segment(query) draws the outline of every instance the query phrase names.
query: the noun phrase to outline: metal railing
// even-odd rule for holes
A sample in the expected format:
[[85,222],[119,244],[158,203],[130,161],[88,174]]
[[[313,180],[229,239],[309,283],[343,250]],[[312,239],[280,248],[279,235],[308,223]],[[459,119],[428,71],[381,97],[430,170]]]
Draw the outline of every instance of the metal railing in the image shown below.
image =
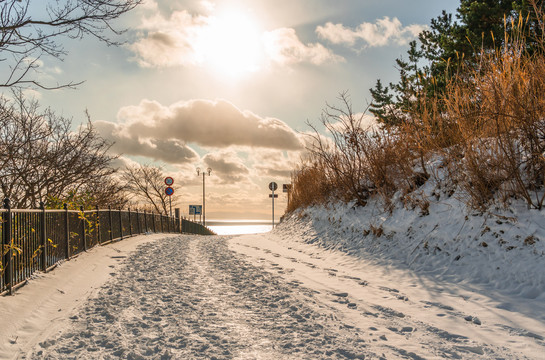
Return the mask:
[[10,295],[16,287],[22,284],[36,271],[47,271],[53,268],[59,261],[68,259],[92,247],[144,233],[185,233],[205,235],[214,235],[212,231],[200,224],[183,219],[142,211],[114,209],[78,210],[68,210],[66,203],[63,210],[46,210],[41,203],[40,209],[11,209],[9,199],[4,199],[4,208],[0,210],[0,237],[1,241],[0,264],[0,293],[8,292]]

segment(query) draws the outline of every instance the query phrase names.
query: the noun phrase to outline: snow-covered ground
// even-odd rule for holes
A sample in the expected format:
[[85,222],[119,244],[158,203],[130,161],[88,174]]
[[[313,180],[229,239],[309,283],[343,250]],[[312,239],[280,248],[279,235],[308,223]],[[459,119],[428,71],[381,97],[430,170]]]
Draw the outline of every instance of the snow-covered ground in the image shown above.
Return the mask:
[[349,205],[312,208],[288,218],[271,233],[236,236],[149,235],[137,237],[94,249],[62,264],[51,273],[38,275],[13,296],[0,297],[0,359],[53,359],[315,359],[543,359],[545,352],[545,225],[542,212],[516,209],[467,216],[455,198],[430,203],[428,216],[400,207],[387,214],[372,204],[356,210]]

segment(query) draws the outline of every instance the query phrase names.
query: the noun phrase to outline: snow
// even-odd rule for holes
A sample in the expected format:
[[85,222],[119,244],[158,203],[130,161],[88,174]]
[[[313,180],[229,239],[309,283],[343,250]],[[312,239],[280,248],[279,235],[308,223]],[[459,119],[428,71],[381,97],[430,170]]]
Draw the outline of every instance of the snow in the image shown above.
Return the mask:
[[156,239],[165,237],[165,235],[153,235],[149,236],[139,236],[105,246],[95,247],[69,261],[61,262],[59,266],[49,273],[36,273],[28,284],[16,291],[14,296],[0,297],[0,317],[2,326],[0,326],[0,359],[11,359],[28,352],[31,347],[55,333],[64,329],[70,322],[70,317],[77,313],[88,298],[95,296],[99,288],[108,281],[111,273],[119,269],[119,262],[139,245]]
[[291,215],[270,233],[234,236],[154,235],[140,236],[93,249],[45,274],[38,275],[13,295],[0,298],[0,358],[155,359],[354,359],[358,358],[413,359],[453,358],[458,359],[542,359],[545,352],[545,231],[544,211],[529,210],[515,201],[506,209],[493,209],[484,213],[469,213],[459,198],[426,185],[421,189],[430,200],[427,215],[418,208],[408,209],[395,199],[391,212],[384,211],[379,203],[371,201],[366,207],[356,208],[346,203],[306,209]]

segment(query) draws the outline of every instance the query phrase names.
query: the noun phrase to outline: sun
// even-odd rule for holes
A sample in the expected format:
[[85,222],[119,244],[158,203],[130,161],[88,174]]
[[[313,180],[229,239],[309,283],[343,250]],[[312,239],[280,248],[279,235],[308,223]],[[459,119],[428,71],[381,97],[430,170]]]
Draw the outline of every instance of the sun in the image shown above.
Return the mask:
[[198,52],[202,57],[202,62],[208,67],[218,73],[231,78],[237,77],[257,71],[259,67],[261,51],[260,32],[257,23],[247,13],[236,11],[226,11],[219,15],[209,19],[209,25],[203,35],[200,42]]

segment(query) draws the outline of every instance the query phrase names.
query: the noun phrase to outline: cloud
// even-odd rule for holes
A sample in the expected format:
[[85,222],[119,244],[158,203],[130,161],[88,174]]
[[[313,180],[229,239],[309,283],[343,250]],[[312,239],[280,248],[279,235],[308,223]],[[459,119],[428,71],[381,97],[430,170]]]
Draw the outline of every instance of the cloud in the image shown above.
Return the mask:
[[374,47],[386,46],[393,42],[399,45],[404,45],[413,39],[417,37],[419,33],[426,29],[426,25],[417,25],[403,26],[399,19],[395,17],[391,20],[388,16],[378,20],[374,23],[365,22],[361,24],[355,29],[348,28],[341,24],[326,23],[325,26],[319,26],[315,29],[318,36],[335,44],[342,44],[351,46],[355,45],[357,41],[362,40],[367,46]]
[[[355,113],[352,115],[355,122],[360,122],[360,128],[364,131],[370,131],[378,129],[378,124],[375,116],[365,113]],[[332,124],[331,125],[334,130],[341,132],[346,128],[345,124],[349,122],[349,118],[343,115],[343,121],[338,121]]]
[[[206,10],[207,15],[198,15],[192,14],[187,11],[173,11],[168,18],[161,14],[157,8],[150,7],[150,16],[143,18],[142,23],[139,27],[138,40],[127,46],[135,55],[135,59],[141,67],[172,67],[179,66],[188,67],[193,66],[218,65],[218,59],[223,57],[225,62],[234,66],[240,62],[262,59],[274,64],[285,65],[291,65],[301,63],[308,63],[319,65],[330,62],[341,62],[345,59],[335,54],[320,43],[303,43],[292,28],[281,28],[266,32],[262,32],[246,23],[253,22],[243,17],[238,18],[224,19],[214,14],[215,8],[211,3],[204,1],[199,4]],[[260,68],[258,64],[247,64],[248,69]],[[233,21],[238,21],[238,25],[234,27]]]
[[226,150],[208,154],[203,157],[203,160],[207,167],[211,168],[214,174],[220,178],[222,183],[227,184],[235,183],[239,184],[247,181],[250,174],[250,171],[234,151]]
[[277,179],[282,181],[289,179],[294,168],[296,168],[301,156],[301,151],[284,153],[283,151],[266,149],[260,149],[255,151],[250,154],[249,158],[253,163],[253,167],[256,171],[258,176],[265,177],[269,179]]
[[[303,146],[298,134],[280,119],[261,117],[247,110],[240,110],[231,103],[224,100],[211,101],[199,99],[176,103],[170,106],[165,106],[155,101],[143,100],[139,105],[122,107],[119,111],[117,123],[105,121],[94,121],[95,128],[105,139],[114,142],[112,150],[126,155],[143,156],[173,164],[183,164],[197,161],[200,157],[188,144],[193,143],[203,147],[222,149],[234,147],[266,148],[284,150],[300,150]],[[228,164],[216,163],[219,168]],[[215,157],[209,157],[208,161],[213,161]]]
[[157,139],[130,134],[126,132],[123,126],[111,122],[103,121],[95,121],[93,124],[100,135],[108,141],[113,142],[112,151],[125,155],[142,156],[169,163],[184,163],[197,161],[199,157],[195,151],[177,139]]
[[335,54],[330,50],[318,43],[312,44],[304,44],[298,37],[294,29],[290,28],[280,28],[263,34],[263,42],[265,47],[265,51],[269,58],[274,62],[283,65],[290,65],[304,62],[308,62],[315,65],[319,65],[328,62],[341,62],[345,59]]
[[196,65],[202,62],[196,50],[204,29],[208,26],[208,18],[203,16],[193,16],[186,11],[176,11],[172,13],[170,18],[166,19],[158,11],[152,16],[144,19],[140,27],[145,33],[140,35],[140,39],[128,47],[137,55],[136,60],[143,67],[163,67]]
[[247,110],[241,110],[226,100],[208,100],[198,99],[179,102],[167,107],[155,101],[143,100],[139,105],[123,107],[118,113],[118,120],[126,133],[133,137],[148,137],[158,139],[176,139],[185,143],[195,143],[201,146],[221,148],[232,146],[244,146],[294,150],[301,148],[298,135],[283,121],[273,118],[264,118]]

